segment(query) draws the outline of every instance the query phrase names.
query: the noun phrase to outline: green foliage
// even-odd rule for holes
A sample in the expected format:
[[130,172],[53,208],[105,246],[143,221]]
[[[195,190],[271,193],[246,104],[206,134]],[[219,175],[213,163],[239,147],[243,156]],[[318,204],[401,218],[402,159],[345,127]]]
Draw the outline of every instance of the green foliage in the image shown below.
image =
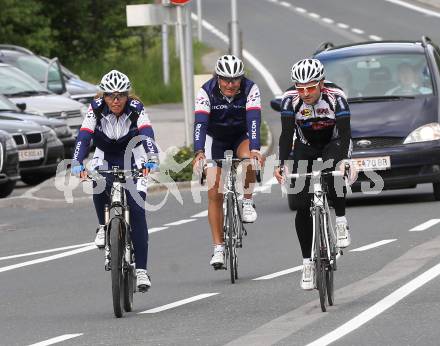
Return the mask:
[[264,121],[261,122],[260,131],[260,138],[261,146],[265,146],[268,145],[268,133],[269,129],[267,123]]
[[[164,173],[168,175],[175,181],[191,181],[193,173],[192,166],[192,160],[194,156],[193,151],[191,147],[183,147],[175,149],[177,150],[173,153],[169,153],[163,165],[161,165],[161,169]],[[177,172],[175,168],[176,164],[182,164],[183,167],[180,167]]]

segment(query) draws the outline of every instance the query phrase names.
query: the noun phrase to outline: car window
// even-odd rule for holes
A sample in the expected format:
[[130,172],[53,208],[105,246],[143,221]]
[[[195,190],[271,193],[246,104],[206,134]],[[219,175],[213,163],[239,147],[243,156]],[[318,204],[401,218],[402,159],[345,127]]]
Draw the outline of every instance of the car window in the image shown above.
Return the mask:
[[384,54],[382,55],[373,55],[343,58],[336,60],[322,61],[325,66],[326,72],[326,79],[331,81],[342,87],[349,98],[360,97],[405,96],[409,96],[428,95],[433,93],[431,77],[430,71],[424,54]]
[[0,109],[3,110],[8,110],[17,111],[18,109],[15,104],[8,100],[7,98],[0,95]]
[[31,77],[19,70],[13,67],[9,66],[0,66],[0,93],[7,96],[11,94],[30,91],[43,92],[47,91],[43,86]]

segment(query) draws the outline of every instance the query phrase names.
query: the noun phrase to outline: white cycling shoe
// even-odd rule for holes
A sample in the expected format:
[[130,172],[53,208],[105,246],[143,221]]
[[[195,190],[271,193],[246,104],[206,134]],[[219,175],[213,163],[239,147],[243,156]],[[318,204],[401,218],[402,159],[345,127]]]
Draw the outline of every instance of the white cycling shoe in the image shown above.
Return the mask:
[[136,285],[138,289],[140,292],[144,292],[148,290],[151,286],[151,282],[146,269],[136,269]]
[[307,263],[303,264],[303,267],[301,281],[300,285],[303,290],[313,290],[315,287],[315,266],[313,262],[309,262],[311,263]]
[[252,199],[247,199],[243,198],[242,207],[242,219],[244,223],[252,223],[256,221],[257,217],[257,213]]
[[337,222],[336,225],[337,243],[337,247],[341,248],[345,248],[349,246],[351,242],[351,237],[349,232],[349,228],[347,222]]
[[215,270],[224,268],[223,267],[225,262],[225,255],[224,248],[222,248],[218,247],[220,248],[215,248],[214,253],[211,259],[210,264]]
[[105,225],[99,225],[96,232],[95,243],[95,245],[99,248],[104,248],[105,244]]

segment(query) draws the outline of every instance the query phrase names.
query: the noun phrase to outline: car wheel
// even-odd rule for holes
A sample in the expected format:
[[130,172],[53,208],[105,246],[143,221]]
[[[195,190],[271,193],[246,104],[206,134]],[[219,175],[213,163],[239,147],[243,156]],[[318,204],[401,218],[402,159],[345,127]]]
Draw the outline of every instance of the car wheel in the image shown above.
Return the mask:
[[440,182],[436,182],[432,184],[434,185],[433,186],[434,198],[436,201],[440,201]]
[[46,174],[48,173],[42,174],[23,174],[22,172],[21,177],[21,179],[25,184],[33,186],[41,183],[47,179],[53,176],[55,174]]
[[14,181],[10,181],[6,183],[0,185],[0,198],[4,198],[10,195],[14,189],[16,185],[16,182]]

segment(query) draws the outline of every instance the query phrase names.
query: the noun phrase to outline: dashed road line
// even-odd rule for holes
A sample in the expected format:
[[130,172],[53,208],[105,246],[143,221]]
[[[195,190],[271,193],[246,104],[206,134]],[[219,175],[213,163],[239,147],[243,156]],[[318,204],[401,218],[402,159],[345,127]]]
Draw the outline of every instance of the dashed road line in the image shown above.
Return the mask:
[[161,231],[169,228],[167,227],[156,227],[148,229],[148,232],[149,234]]
[[220,293],[204,293],[206,294],[201,294],[188,298],[181,300],[168,304],[155,308],[151,309],[141,312],[138,313],[140,314],[151,314],[160,312],[174,308],[180,306],[196,301],[210,297],[218,294]]
[[440,219],[431,219],[409,230],[411,232],[417,232],[424,231],[440,222]]
[[325,346],[339,339],[357,329],[369,321],[382,313],[416,290],[435,278],[440,274],[440,263],[420,275],[403,286],[381,300],[360,314],[331,332],[309,344],[306,346]]
[[350,250],[350,252],[360,252],[368,250],[396,241],[398,239],[385,239],[387,240],[383,240],[366,245],[361,247]]
[[96,249],[96,245],[88,245],[90,246],[82,247],[82,248],[69,251],[54,255],[37,259],[20,263],[3,267],[0,267],[0,273],[23,267],[29,266],[35,264],[46,262],[54,260],[61,258],[70,256],[84,252]]
[[[327,24],[334,25],[341,29],[346,30],[358,35],[366,34],[364,30],[357,28],[353,28],[349,25],[344,23],[338,23],[333,19],[326,17],[321,17],[321,15],[317,13],[308,11],[308,10],[301,7],[297,7],[288,2],[284,1],[271,0],[267,0],[268,2],[279,5],[302,14],[307,15],[312,18],[316,20],[320,20]],[[383,39],[379,36],[375,35],[366,35],[372,40],[376,41],[380,41]],[[440,16],[440,14],[433,11],[429,11],[425,10],[425,13],[432,15],[436,15]],[[394,0],[385,0],[392,2],[400,3],[402,1]]]
[[91,243],[86,243],[62,247],[38,251],[13,255],[2,257],[0,257],[0,260],[6,260],[30,256],[47,253],[54,252],[71,249],[92,245],[95,243],[89,242]]
[[205,210],[201,212],[193,215],[192,214],[191,218],[198,218],[207,217],[208,215],[208,210]]
[[289,274],[297,271],[301,271],[303,266],[301,265],[299,266],[298,266],[280,271],[275,273],[263,276],[252,279],[252,280],[256,281],[261,280],[267,280],[275,278],[281,276]]
[[435,11],[420,7],[403,1],[397,0],[384,0],[386,1],[400,6],[405,7],[410,9],[427,15],[436,17],[440,18],[440,13]]
[[163,225],[166,226],[175,226],[184,224],[189,223],[197,220],[195,219],[184,219],[180,220],[173,222],[165,224]]
[[84,334],[82,333],[78,333],[76,334],[66,334],[56,337],[43,341],[29,345],[30,346],[46,346],[51,345],[64,341],[77,337],[81,336]]

